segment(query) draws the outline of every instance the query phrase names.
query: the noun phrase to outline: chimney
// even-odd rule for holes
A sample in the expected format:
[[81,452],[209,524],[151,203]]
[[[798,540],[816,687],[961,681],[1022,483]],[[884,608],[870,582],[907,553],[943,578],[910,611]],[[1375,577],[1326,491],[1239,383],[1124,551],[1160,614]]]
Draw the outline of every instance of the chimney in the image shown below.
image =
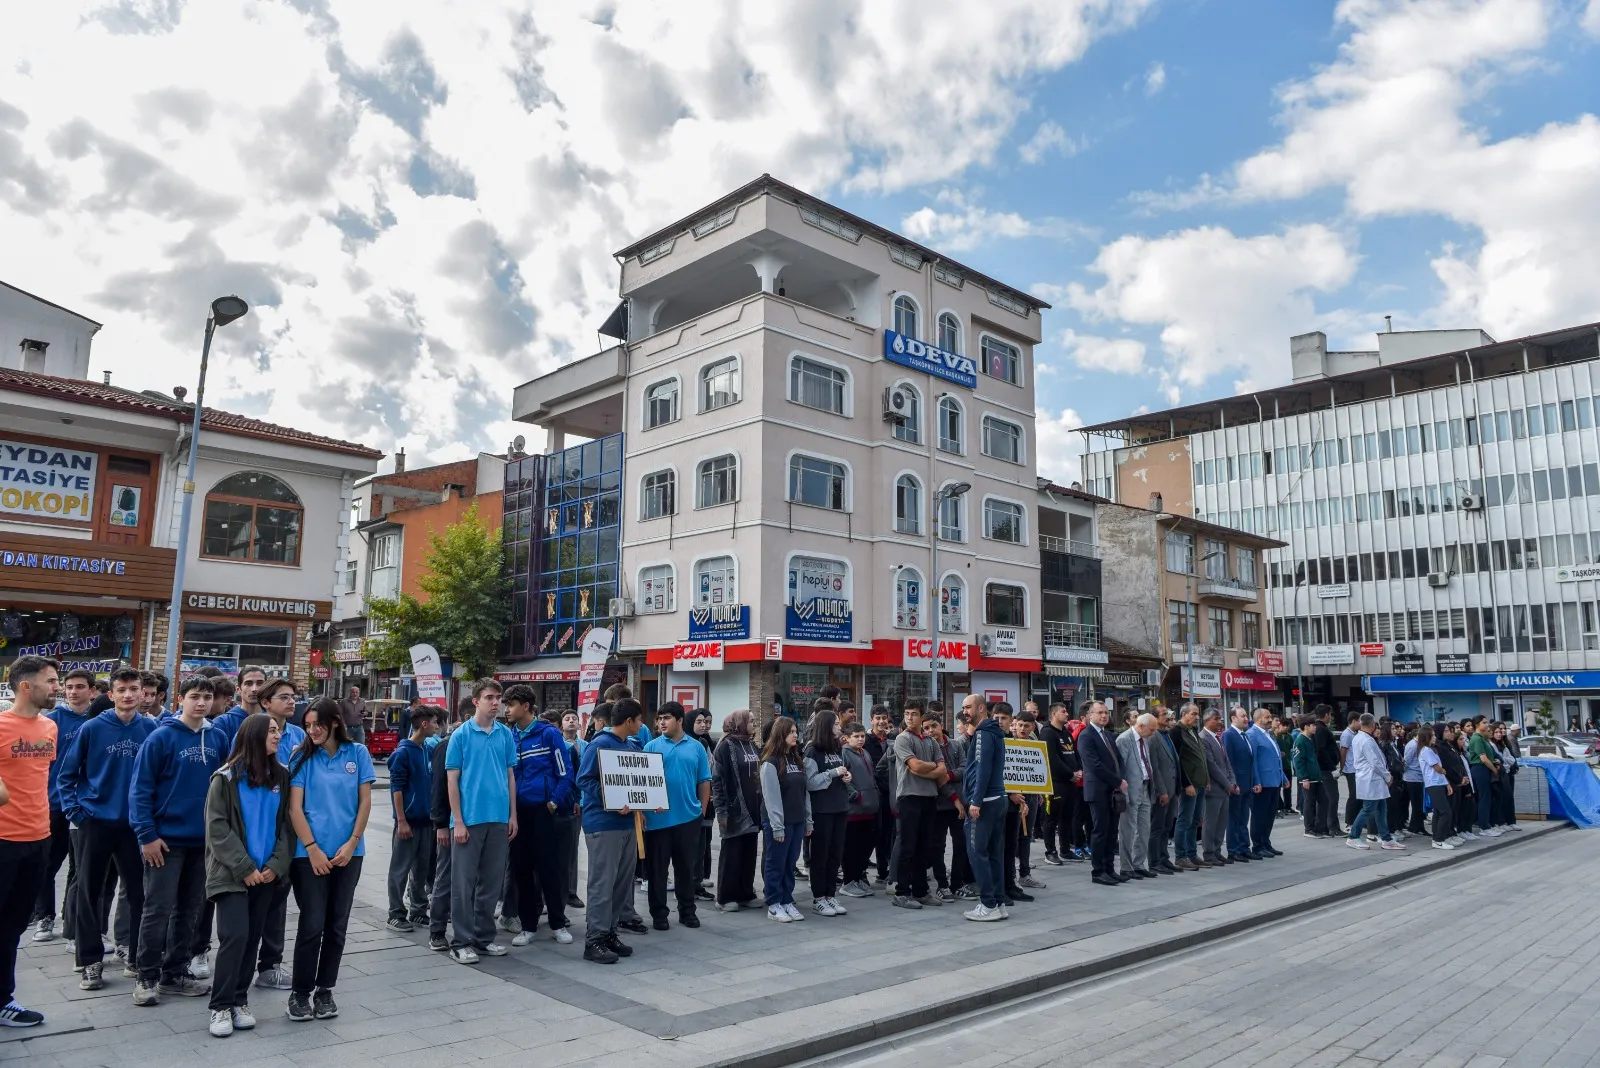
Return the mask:
[[110,386],[112,378],[112,372],[108,370],[103,372],[103,384]]
[[1163,501],[1162,494],[1158,492],[1152,492],[1149,496],[1149,510],[1156,513],[1163,513]]
[[182,402],[185,400],[187,392],[186,387],[180,385],[173,388],[173,396],[177,401]]
[[404,448],[400,448],[394,456],[394,474],[404,473],[406,466],[406,457]]

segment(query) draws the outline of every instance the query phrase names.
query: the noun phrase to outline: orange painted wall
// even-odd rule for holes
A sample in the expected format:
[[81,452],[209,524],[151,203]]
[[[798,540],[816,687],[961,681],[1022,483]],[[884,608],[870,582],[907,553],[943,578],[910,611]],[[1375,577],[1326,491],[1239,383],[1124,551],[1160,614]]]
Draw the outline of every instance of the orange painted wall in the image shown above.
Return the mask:
[[466,498],[453,495],[448,500],[438,504],[409,508],[389,514],[390,520],[403,527],[401,578],[402,592],[425,600],[417,581],[425,568],[433,534],[442,534],[447,527],[458,521],[473,503],[477,503],[480,520],[497,532],[502,522],[502,493],[494,492]]

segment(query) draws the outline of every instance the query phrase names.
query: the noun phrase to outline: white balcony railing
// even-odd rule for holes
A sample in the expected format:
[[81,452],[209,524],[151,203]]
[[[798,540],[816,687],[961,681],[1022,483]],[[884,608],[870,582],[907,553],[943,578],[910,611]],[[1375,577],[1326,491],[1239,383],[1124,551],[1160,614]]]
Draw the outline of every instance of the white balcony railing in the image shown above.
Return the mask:
[[1260,589],[1253,583],[1234,578],[1202,578],[1198,584],[1198,592],[1201,597],[1212,597],[1249,602],[1259,599]]
[[1049,535],[1040,535],[1040,547],[1045,550],[1082,556],[1096,559],[1100,558],[1100,551],[1098,546],[1092,543]]
[[1092,649],[1099,649],[1100,628],[1094,624],[1045,621],[1043,625],[1044,635],[1044,644],[1049,647],[1062,647]]

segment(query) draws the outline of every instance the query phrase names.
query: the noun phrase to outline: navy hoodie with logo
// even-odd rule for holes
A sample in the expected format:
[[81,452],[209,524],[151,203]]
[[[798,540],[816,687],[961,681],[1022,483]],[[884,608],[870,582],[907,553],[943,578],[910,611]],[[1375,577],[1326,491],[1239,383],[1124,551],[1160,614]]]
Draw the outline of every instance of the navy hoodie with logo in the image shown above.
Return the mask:
[[108,709],[81,727],[71,747],[62,759],[57,782],[63,812],[73,824],[81,826],[87,818],[125,824],[129,817],[129,796],[136,759],[145,741],[156,728],[154,721],[136,713],[125,725],[113,709]]
[[135,762],[129,796],[129,822],[142,846],[161,838],[170,846],[198,847],[205,843],[205,802],[212,774],[225,762],[223,732],[203,721],[199,730],[191,729],[176,717],[156,728],[146,740]]
[[970,805],[1004,796],[1004,760],[1006,737],[996,718],[988,717],[979,723],[973,734],[970,752],[964,773],[964,785],[963,794]]
[[83,726],[95,718],[96,714],[86,711],[80,714],[62,702],[45,716],[55,722],[57,729],[56,755],[48,772],[48,804],[52,812],[64,812],[60,799],[57,779],[63,756],[70,749],[77,734]]

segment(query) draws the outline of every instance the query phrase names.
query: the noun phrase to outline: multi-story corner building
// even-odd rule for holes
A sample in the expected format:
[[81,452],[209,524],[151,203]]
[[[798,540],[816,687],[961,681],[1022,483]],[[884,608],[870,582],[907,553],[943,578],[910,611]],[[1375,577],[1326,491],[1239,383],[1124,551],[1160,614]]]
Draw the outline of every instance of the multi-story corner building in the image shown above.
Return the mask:
[[366,477],[354,483],[349,508],[349,528],[336,608],[338,622],[329,674],[334,693],[342,694],[355,685],[370,697],[405,697],[400,670],[377,670],[362,659],[362,640],[373,631],[365,608],[368,598],[392,598],[402,593],[427,600],[418,583],[426,568],[432,535],[442,533],[476,505],[480,521],[493,530],[501,527],[502,494],[507,458],[484,452],[471,459],[408,470],[403,449],[395,454],[395,471]]
[[1595,324],[1497,343],[1477,330],[1382,333],[1374,351],[1330,352],[1320,332],[1291,339],[1294,381],[1287,386],[1087,427],[1091,441],[1114,440],[1115,447],[1085,457],[1088,487],[1131,504],[1159,485],[1169,507],[1222,525],[1279,536],[1288,544],[1267,557],[1270,642],[1283,651],[1290,686],[1303,677],[1305,697],[1355,709],[1370,707],[1402,719],[1481,714],[1522,721],[1546,703],[1569,729],[1600,714],[1600,355]]
[[102,324],[0,280],[0,368],[81,380],[88,376],[92,341]]
[[[1040,668],[1042,637],[1035,496],[1033,347],[1040,338],[1042,302],[918,244],[765,176],[620,251],[622,305],[604,328],[619,344],[528,383],[515,392],[514,418],[547,428],[549,454],[508,470],[508,524],[514,497],[527,514],[529,568],[517,578],[527,607],[508,654],[537,662],[570,660],[586,628],[608,621],[618,626],[618,650],[647,699],[705,705],[718,714],[736,708],[802,710],[824,685],[835,685],[858,704],[928,694],[931,652],[942,664],[941,696],[978,690],[1020,701]],[[568,434],[595,439],[578,449],[563,448]],[[940,645],[930,651],[937,602]]]

